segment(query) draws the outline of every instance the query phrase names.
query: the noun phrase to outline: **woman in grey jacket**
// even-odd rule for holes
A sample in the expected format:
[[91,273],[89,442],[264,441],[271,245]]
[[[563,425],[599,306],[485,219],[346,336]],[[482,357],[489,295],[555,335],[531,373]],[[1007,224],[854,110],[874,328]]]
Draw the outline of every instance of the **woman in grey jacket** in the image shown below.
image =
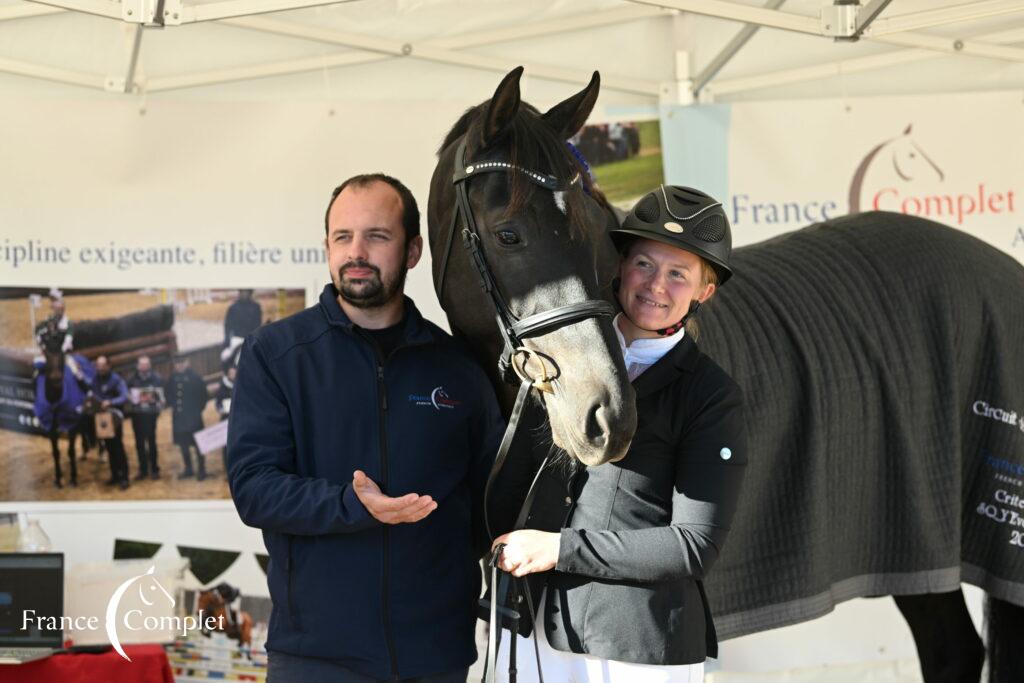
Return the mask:
[[[638,428],[624,459],[597,467],[549,467],[543,472],[525,529],[508,532],[494,541],[503,544],[499,567],[515,576],[527,576],[538,606],[536,630],[526,617],[520,622],[519,637],[519,682],[535,681],[534,636],[546,681],[700,682],[706,656],[717,656],[717,641],[701,583],[722,549],[738,499],[746,458],[740,390],[729,376],[697,348],[688,320],[730,276],[731,234],[721,203],[690,188],[663,186],[643,198],[613,234],[622,256],[617,292],[622,311],[613,322],[637,398]],[[501,648],[495,674],[506,681],[509,647]],[[512,473],[503,483],[513,489],[528,477]],[[497,519],[509,519],[515,511],[496,510]],[[510,598],[526,616],[522,595]]]

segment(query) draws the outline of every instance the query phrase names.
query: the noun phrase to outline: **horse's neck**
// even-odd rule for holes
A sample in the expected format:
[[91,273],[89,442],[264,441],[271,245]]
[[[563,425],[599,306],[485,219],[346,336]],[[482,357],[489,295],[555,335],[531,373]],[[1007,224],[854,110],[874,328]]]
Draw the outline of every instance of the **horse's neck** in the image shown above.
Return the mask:
[[64,390],[64,358],[63,354],[59,354],[47,353],[44,371],[45,379],[45,388],[47,401],[51,403],[57,403],[63,398]]
[[46,370],[48,373],[52,372],[63,371],[65,358],[63,353],[46,352],[45,359]]

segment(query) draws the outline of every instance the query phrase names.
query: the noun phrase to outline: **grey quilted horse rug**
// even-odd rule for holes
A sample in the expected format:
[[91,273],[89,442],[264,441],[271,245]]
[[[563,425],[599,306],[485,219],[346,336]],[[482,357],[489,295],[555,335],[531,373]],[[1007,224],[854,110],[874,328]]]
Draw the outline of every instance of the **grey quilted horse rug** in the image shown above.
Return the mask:
[[973,584],[999,599],[1024,607],[1024,268],[1006,254],[962,232],[924,219],[891,213],[874,212],[830,220],[734,252],[735,276],[700,315],[700,344],[745,390],[750,458],[745,488],[729,541],[708,579],[707,589],[720,637],[727,638],[812,619],[853,597],[934,593],[957,590],[961,581]]

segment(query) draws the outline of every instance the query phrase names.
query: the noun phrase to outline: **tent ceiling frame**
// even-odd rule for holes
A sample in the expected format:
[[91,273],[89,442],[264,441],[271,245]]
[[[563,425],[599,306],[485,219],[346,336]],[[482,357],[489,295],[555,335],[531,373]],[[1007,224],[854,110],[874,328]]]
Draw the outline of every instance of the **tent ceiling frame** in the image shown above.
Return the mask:
[[722,0],[629,0],[635,3],[675,10],[785,30],[821,36],[820,21],[818,17],[812,17],[778,10],[739,4]]
[[37,0],[26,0],[54,8],[74,11],[112,19],[122,19],[122,12],[120,3],[109,0],[48,0],[44,2]]
[[163,4],[163,17],[154,17],[160,3],[155,0],[26,0],[32,2],[73,11],[81,12],[132,23],[156,26],[173,26],[246,16],[352,2],[356,0],[225,0],[197,5],[186,5],[180,0],[165,0]]
[[865,36],[875,38],[890,34],[901,33],[966,21],[976,20],[1016,13],[1024,13],[1024,4],[1017,0],[983,0],[950,7],[927,10],[877,19],[873,23],[865,32]]
[[101,90],[105,89],[105,79],[103,75],[79,72],[62,68],[15,60],[0,57],[0,71],[17,75],[72,85]]
[[[950,54],[962,54],[1014,62],[1023,61],[1024,49],[993,44],[975,40],[968,41],[911,32],[915,28],[931,27],[1015,13],[1024,13],[1024,4],[1019,0],[982,0],[945,8],[926,10],[885,18],[878,17],[891,0],[874,0],[865,6],[842,4],[823,5],[818,18],[780,11],[772,0],[762,8],[721,0],[629,0],[633,3],[741,22],[747,25],[723,49],[695,79],[692,86],[694,95],[707,88],[714,76],[750,39],[758,27],[767,27],[842,40],[857,40],[862,36],[878,42]],[[808,74],[832,74],[834,63],[810,66],[788,71],[801,73],[799,80],[806,80]],[[886,63],[886,58],[873,57],[863,58],[862,64]],[[908,56],[891,57],[890,65],[910,60]],[[713,93],[724,94],[721,88],[709,88]],[[732,79],[733,87],[745,79]],[[760,79],[753,77],[752,83],[758,83]]]
[[63,12],[62,8],[28,2],[21,3],[23,4],[0,7],[0,21],[4,21],[16,19],[36,17]]
[[[740,30],[722,49],[697,76],[693,77],[692,88],[694,97],[698,97],[701,91],[735,55],[739,52],[761,27],[759,24],[747,23]],[[768,0],[763,8],[770,10],[777,10],[786,0]]]
[[854,32],[849,38],[852,40],[858,40],[884,9],[889,5],[892,0],[873,0],[865,5],[857,11]]
[[495,29],[477,31],[431,41],[431,46],[454,49],[473,47],[527,38],[533,38],[612,25],[661,16],[673,16],[675,12],[661,8],[644,6],[629,3],[618,8],[596,12],[575,15],[565,18]]
[[[867,37],[875,37],[1014,13],[1024,13],[1024,4],[1017,0],[980,0],[950,7],[920,11],[884,18],[876,18],[883,7],[875,1],[866,6],[825,4],[817,17],[797,14],[780,10],[740,4],[723,0],[629,0],[635,3],[790,31],[825,37],[849,38],[858,33],[858,23],[865,25],[859,30]],[[829,26],[826,22],[835,17],[842,17],[844,13],[855,20],[844,26]],[[858,16],[865,17],[858,22]]]
[[[1009,32],[968,39],[956,39],[912,32],[916,29],[1024,12],[1021,0],[977,0],[959,5],[878,18],[891,0],[872,0],[866,5],[825,5],[817,18],[777,10],[784,0],[771,0],[762,8],[721,0],[633,0],[625,7],[568,19],[471,33],[413,45],[387,39],[292,24],[252,15],[355,1],[351,0],[224,0],[186,7],[181,0],[163,0],[164,23],[171,26],[210,20],[233,26],[351,48],[343,53],[150,79],[145,90],[152,92],[375,62],[398,57],[411,57],[444,64],[502,72],[515,65],[508,60],[463,52],[466,48],[590,28],[679,11],[743,22],[747,24],[693,81],[694,92],[707,88],[716,95],[923,60],[938,54],[960,54],[1024,63],[1024,49],[1001,44],[992,38]],[[761,26],[847,40],[862,37],[908,49],[883,54],[719,81],[710,87],[711,80]],[[154,25],[153,11],[161,4],[156,0],[27,0],[25,4],[0,8],[0,21],[47,15],[72,10],[124,21],[137,28],[123,78],[107,77],[10,59],[0,59],[0,71],[87,87],[130,93],[135,80],[142,25]],[[612,89],[653,97],[664,93],[663,84],[641,79],[604,76],[603,83]],[[529,64],[530,74],[544,79],[577,83],[590,77],[582,70],[544,64]]]
[[[392,56],[405,56],[445,64],[502,72],[507,72],[517,65],[519,61],[467,53],[454,49],[438,47],[431,43],[411,44],[343,32],[296,25],[262,17],[231,19],[224,22],[229,25],[280,35],[308,39],[335,45],[381,53]],[[526,62],[528,74],[551,80],[578,83],[588,81],[592,72],[536,63]],[[602,83],[605,87],[644,95],[657,96],[661,86],[657,82],[643,79],[602,76]],[[480,42],[479,34],[470,34],[469,38]],[[527,37],[523,32],[517,37]]]
[[[775,71],[749,76],[717,80],[711,88],[716,96],[769,87],[784,85],[855,73],[943,57],[943,53],[930,49],[913,48],[887,52],[880,54]],[[977,43],[997,46],[1024,41],[1024,26],[1013,29],[986,34],[962,41],[965,46]]]
[[[464,34],[415,45],[386,39],[287,23],[264,17],[247,16],[219,19],[220,24],[353,48],[357,51],[269,63],[226,68],[205,72],[153,78],[144,84],[147,93],[369,63],[400,57],[411,57],[446,64],[493,71],[506,72],[517,65],[517,61],[467,53],[458,49],[580,30],[665,15],[667,11],[657,8],[628,5],[623,7],[581,17]],[[87,74],[11,60],[0,60],[0,71],[76,85],[126,92],[132,91],[132,79]],[[47,0],[31,10],[21,9],[0,16],[0,20],[44,15],[62,11],[52,5],[56,2],[80,3],[89,8],[88,13],[102,15],[115,3],[110,0]],[[577,84],[589,80],[590,71],[528,62],[529,73],[534,77]],[[605,75],[601,81],[608,88],[656,98],[662,86],[656,81]],[[173,13],[173,3],[181,0],[165,0],[165,9]],[[258,0],[265,6],[287,0]],[[235,5],[253,0],[229,0]],[[202,6],[226,5],[226,1]]]
[[896,34],[889,34],[873,39],[877,42],[883,42],[904,47],[927,49],[940,53],[961,54],[1013,62],[1024,62],[1024,48],[993,44],[989,42],[966,39],[955,39],[908,32]]
[[[355,49],[361,52],[325,56],[330,60],[337,58],[351,60],[350,64],[362,64],[398,57],[408,57],[450,65],[460,66],[504,73],[519,65],[517,60],[467,53],[455,48],[481,45],[514,39],[550,34],[554,30],[547,24],[513,30],[501,29],[489,34],[480,31],[445,39],[443,48],[435,43],[414,44],[339,31],[299,25],[263,17],[246,17],[221,21],[226,25],[273,34],[316,41]],[[322,69],[321,57],[308,60],[294,60],[241,68],[245,71],[228,70],[153,80],[146,86],[149,92],[224,82],[243,72],[250,78]],[[589,80],[590,71],[537,63],[527,62],[527,71],[531,76],[577,84]],[[660,83],[649,80],[604,75],[601,80],[603,86],[620,91],[654,97],[660,92]],[[626,17],[636,19],[657,16],[661,11],[624,14],[618,9],[599,16],[592,16],[587,23],[587,28],[619,23]],[[581,28],[579,22],[564,22],[560,32]]]
[[112,76],[108,78],[105,84],[108,91],[126,93],[131,93],[136,83],[136,75],[143,34],[143,25],[125,25],[125,64],[124,69],[125,73],[124,77],[117,78]]

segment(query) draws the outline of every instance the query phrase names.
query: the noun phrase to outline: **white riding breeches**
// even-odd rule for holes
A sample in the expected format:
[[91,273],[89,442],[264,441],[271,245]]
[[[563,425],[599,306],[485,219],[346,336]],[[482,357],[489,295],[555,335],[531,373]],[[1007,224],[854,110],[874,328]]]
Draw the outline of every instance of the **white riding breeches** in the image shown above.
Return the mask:
[[[542,597],[540,613],[532,635],[528,637],[517,636],[517,683],[539,683],[533,638],[538,637],[539,656],[545,683],[699,683],[703,681],[704,663],[685,665],[650,665],[610,660],[588,655],[555,650],[548,644],[541,619],[544,602]],[[508,683],[510,631],[503,629],[496,666],[496,683]]]

